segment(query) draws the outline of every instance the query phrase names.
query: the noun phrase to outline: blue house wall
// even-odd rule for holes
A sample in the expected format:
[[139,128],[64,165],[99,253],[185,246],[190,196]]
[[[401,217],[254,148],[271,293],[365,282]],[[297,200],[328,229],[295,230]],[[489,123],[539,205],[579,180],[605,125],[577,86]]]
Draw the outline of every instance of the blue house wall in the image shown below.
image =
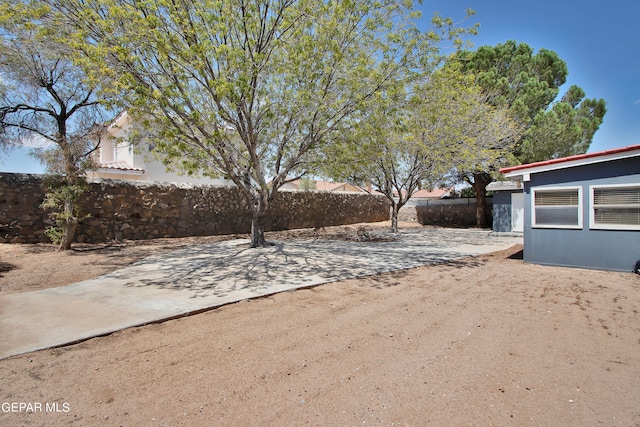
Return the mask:
[[[589,229],[589,215],[591,206],[590,195],[590,185],[640,184],[640,160],[636,157],[532,174],[530,182],[525,182],[524,189],[525,194],[524,260],[528,262],[549,265],[621,271],[632,271],[636,261],[640,259],[640,231]],[[582,229],[540,228],[532,228],[532,188],[556,187],[582,187]]]
[[493,195],[493,225],[492,227],[494,232],[499,233],[508,233],[512,232],[512,204],[511,195],[516,192],[523,192],[519,189],[517,190],[505,190],[495,191]]

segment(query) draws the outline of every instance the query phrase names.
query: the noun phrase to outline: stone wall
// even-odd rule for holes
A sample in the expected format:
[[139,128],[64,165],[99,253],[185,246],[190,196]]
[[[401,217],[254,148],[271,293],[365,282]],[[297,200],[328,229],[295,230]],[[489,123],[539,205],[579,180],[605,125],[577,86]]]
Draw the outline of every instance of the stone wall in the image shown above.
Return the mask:
[[34,175],[2,173],[0,177],[0,242],[44,242],[49,240],[44,233],[46,227],[50,225],[46,220],[46,215],[40,207],[43,200],[43,193],[42,180]]
[[[425,225],[457,227],[464,226],[473,227],[476,223],[476,198],[458,198],[456,199],[411,200],[399,211],[399,221],[416,222]],[[491,217],[492,197],[487,197],[488,223],[491,224]]]
[[[236,188],[186,184],[155,184],[113,180],[96,180],[91,182],[85,210],[90,216],[79,225],[76,242],[100,242],[113,240],[246,233],[250,231],[251,216],[246,203]],[[271,205],[266,230],[278,230],[383,221],[389,218],[388,204],[384,199],[361,194],[317,192],[293,192],[281,191]],[[23,243],[48,242],[43,230],[51,225],[47,215],[40,206],[44,194],[42,176],[35,175],[0,173],[0,242]]]

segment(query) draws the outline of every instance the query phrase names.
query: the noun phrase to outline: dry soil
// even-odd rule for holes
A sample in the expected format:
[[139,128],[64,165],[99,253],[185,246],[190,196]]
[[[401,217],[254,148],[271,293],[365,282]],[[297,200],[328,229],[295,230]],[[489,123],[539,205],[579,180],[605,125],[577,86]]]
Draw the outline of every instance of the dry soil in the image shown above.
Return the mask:
[[[538,266],[523,263],[519,246],[506,251],[437,265],[333,283],[233,304],[193,316],[123,331],[70,346],[36,352],[0,361],[0,426],[32,425],[185,426],[236,425],[359,425],[640,426],[640,277],[633,274]],[[74,252],[60,254],[49,245],[0,245],[0,293],[19,292],[66,284],[115,270],[143,256],[217,238],[208,237],[78,246]],[[323,230],[305,230],[277,236],[291,238],[322,234],[326,239],[357,235],[357,227]]]

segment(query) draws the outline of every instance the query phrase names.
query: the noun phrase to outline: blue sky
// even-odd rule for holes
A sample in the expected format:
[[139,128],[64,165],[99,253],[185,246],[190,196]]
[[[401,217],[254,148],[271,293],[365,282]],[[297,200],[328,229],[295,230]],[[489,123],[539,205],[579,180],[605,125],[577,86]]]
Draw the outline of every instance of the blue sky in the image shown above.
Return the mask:
[[[572,83],[584,88],[587,98],[605,98],[608,111],[600,128],[594,137],[590,152],[631,145],[640,144],[640,28],[637,22],[640,11],[640,0],[610,0],[606,2],[589,2],[574,0],[540,0],[528,2],[521,2],[510,0],[424,0],[421,8],[426,22],[436,10],[443,16],[461,21],[468,7],[478,12],[468,21],[469,25],[480,22],[479,35],[471,39],[475,46],[494,45],[510,40],[527,43],[536,51],[542,47],[554,51],[567,63],[569,74],[567,82],[561,89],[561,95]],[[15,151],[0,164],[0,171],[31,173],[41,173],[43,168],[36,161],[28,156],[26,148]]]
[[602,2],[578,0],[540,0],[524,2],[508,0],[424,0],[422,7],[423,19],[428,20],[435,11],[456,21],[464,18],[466,8],[474,9],[477,13],[468,22],[480,22],[479,35],[470,39],[474,44],[474,49],[483,45],[496,45],[509,40],[526,43],[537,52],[541,48],[555,51],[567,64],[569,73],[566,84],[560,88],[560,96],[573,84],[580,86],[589,98],[604,99],[607,104],[607,112],[603,123],[594,137],[589,152],[640,144],[640,26],[637,21],[640,14],[640,0],[611,0]]

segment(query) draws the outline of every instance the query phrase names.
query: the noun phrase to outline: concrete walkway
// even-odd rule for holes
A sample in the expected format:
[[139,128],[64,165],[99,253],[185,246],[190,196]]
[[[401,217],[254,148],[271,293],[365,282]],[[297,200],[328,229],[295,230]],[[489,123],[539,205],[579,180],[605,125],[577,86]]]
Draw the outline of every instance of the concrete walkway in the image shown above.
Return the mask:
[[0,296],[0,358],[67,344],[110,333],[129,327],[141,325],[204,310],[242,300],[324,283],[409,268],[502,250],[522,242],[521,237],[492,237],[488,231],[426,228],[402,230],[396,242],[355,242],[320,240],[276,242],[275,246],[265,249],[249,249],[246,239],[197,246],[147,258],[118,271],[93,279],[66,286],[31,292]]

